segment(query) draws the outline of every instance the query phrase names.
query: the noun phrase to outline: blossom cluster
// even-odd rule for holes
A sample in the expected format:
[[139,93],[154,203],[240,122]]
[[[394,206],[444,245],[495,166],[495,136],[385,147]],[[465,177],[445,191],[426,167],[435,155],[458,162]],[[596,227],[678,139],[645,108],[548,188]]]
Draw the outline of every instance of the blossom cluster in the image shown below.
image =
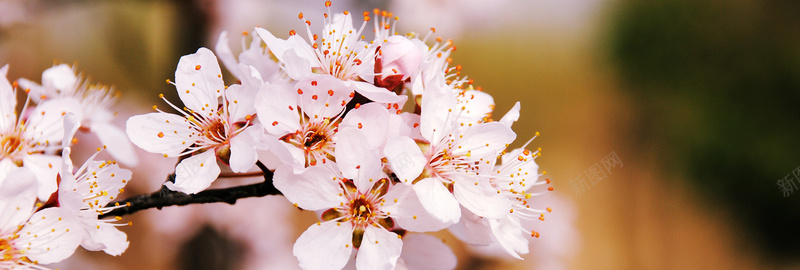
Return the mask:
[[[528,240],[540,234],[530,229],[530,220],[542,220],[551,209],[535,205],[534,197],[553,189],[535,164],[539,151],[506,148],[518,137],[511,127],[521,114],[519,102],[498,120],[493,119],[494,102],[492,96],[473,86],[473,81],[460,75],[461,66],[452,66],[450,55],[456,49],[452,42],[432,37],[434,29],[424,36],[415,32],[399,36],[395,30],[398,19],[390,12],[378,10],[361,14],[363,21],[359,26],[350,12],[331,14],[329,1],[320,33],[312,31],[312,21],[298,14],[305,27],[305,36],[292,29],[284,40],[260,26],[242,36],[242,53],[232,53],[227,33],[221,33],[214,52],[206,48],[180,58],[173,82],[184,108],[162,98],[177,114],[153,107],[158,111],[129,118],[126,131],[132,142],[146,151],[179,158],[174,180],[164,184],[171,190],[193,194],[207,189],[221,173],[220,163],[236,173],[249,172],[259,162],[274,171],[273,184],[296,207],[318,213],[321,220],[310,226],[296,241],[293,251],[303,269],[340,269],[353,264],[358,269],[390,269],[420,265],[453,268],[456,261],[448,247],[425,233],[448,229],[461,240],[474,245],[497,244],[515,258],[528,252]],[[219,62],[235,77],[237,82],[226,86]],[[371,39],[365,38],[369,28],[374,28]]]
[[[101,250],[111,255],[120,255],[128,248],[127,236],[116,228],[125,223],[115,223],[119,218],[103,219],[99,217],[116,207],[107,205],[117,197],[131,177],[131,172],[118,166],[116,162],[95,160],[96,153],[76,170],[70,156],[73,144],[78,143],[74,135],[80,129],[96,134],[100,141],[110,143],[109,152],[131,163],[136,163],[136,157],[122,130],[109,124],[113,115],[108,109],[115,99],[113,91],[101,85],[91,85],[76,75],[72,68],[64,64],[55,66],[43,72],[42,85],[25,79],[16,80],[13,84],[7,79],[8,65],[0,69],[0,160],[0,256],[0,269],[44,269],[39,264],[55,263],[69,257],[79,245],[88,250],[97,251]],[[17,112],[17,91],[22,86],[27,97],[21,111]]]

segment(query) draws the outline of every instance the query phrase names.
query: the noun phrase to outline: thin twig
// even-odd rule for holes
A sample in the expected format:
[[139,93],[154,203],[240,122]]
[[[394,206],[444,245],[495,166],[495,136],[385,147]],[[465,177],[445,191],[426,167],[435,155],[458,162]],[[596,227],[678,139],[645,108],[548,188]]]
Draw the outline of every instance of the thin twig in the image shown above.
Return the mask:
[[[260,183],[253,184],[221,189],[210,189],[194,194],[187,194],[180,192],[170,190],[164,186],[159,190],[150,194],[142,195],[110,203],[109,206],[120,205],[120,207],[102,215],[99,218],[128,215],[143,210],[153,208],[160,209],[167,206],[222,202],[230,204],[234,204],[238,199],[252,197],[262,197],[268,195],[281,195],[280,191],[275,188],[272,182],[273,173],[260,162],[255,163],[263,171],[264,181]],[[167,181],[174,181],[175,174],[168,175]]]

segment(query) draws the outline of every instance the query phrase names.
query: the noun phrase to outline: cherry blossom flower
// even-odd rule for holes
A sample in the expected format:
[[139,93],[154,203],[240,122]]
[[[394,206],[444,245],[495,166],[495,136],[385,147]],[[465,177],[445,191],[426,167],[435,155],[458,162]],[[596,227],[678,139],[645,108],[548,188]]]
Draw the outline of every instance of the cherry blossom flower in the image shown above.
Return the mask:
[[65,128],[67,132],[62,142],[63,150],[62,155],[63,163],[60,175],[61,179],[58,194],[58,200],[60,207],[74,214],[77,218],[81,228],[85,234],[81,245],[86,249],[93,251],[102,250],[108,254],[116,256],[122,254],[128,247],[127,235],[114,227],[124,225],[112,223],[117,219],[97,219],[100,215],[108,212],[120,206],[106,206],[123,191],[123,188],[132,177],[130,170],[119,168],[116,162],[106,161],[97,161],[93,160],[100,150],[83,164],[78,170],[73,173],[74,169],[70,156],[71,152],[70,142],[73,135],[80,125],[77,121],[77,117],[68,113],[65,117]]
[[[128,120],[126,130],[133,143],[149,152],[160,153],[166,157],[175,156],[189,156],[180,162],[176,168],[175,183],[169,182],[165,184],[170,189],[187,193],[196,193],[205,189],[216,179],[220,172],[217,162],[217,158],[230,165],[233,172],[247,172],[257,161],[256,147],[260,146],[263,132],[260,127],[251,125],[251,119],[255,109],[245,104],[255,89],[233,84],[229,89],[224,86],[219,65],[213,53],[204,47],[195,53],[181,57],[176,72],[175,86],[181,99],[186,106],[183,111],[167,101],[167,103],[183,115],[168,114],[162,111],[132,117]],[[222,104],[217,100],[222,96]]]
[[431,88],[423,95],[419,129],[423,141],[416,141],[408,136],[391,138],[384,151],[390,165],[400,181],[413,186],[424,207],[441,221],[451,224],[456,223],[460,217],[460,205],[483,217],[501,218],[509,213],[511,202],[496,192],[489,182],[489,178],[479,174],[481,166],[491,166],[492,162],[516,136],[508,126],[497,122],[474,124],[457,123],[456,119],[459,110],[454,108],[457,100],[445,88]]
[[[339,124],[346,105],[355,94],[331,77],[319,77],[318,80],[305,80],[297,82],[292,86],[285,84],[271,84],[257,94],[254,102],[259,121],[269,134],[281,140],[281,146],[291,153],[289,160],[284,159],[284,163],[292,164],[297,168],[325,163],[333,157]],[[278,151],[278,147],[274,147],[272,151]]]
[[64,134],[62,116],[66,113],[72,111],[78,104],[65,100],[55,100],[42,102],[33,108],[28,108],[29,101],[25,103],[22,112],[30,112],[25,116],[18,116],[16,110],[16,87],[11,85],[6,77],[8,65],[0,68],[0,108],[0,167],[17,166],[29,169],[36,177],[38,184],[38,198],[45,202],[57,188],[56,177],[61,165],[60,157],[52,154],[61,146],[49,142],[60,142]]
[[[387,89],[373,85],[376,50],[374,46],[363,40],[361,35],[370,18],[365,13],[364,22],[358,30],[353,27],[352,16],[347,11],[329,16],[330,11],[325,14],[325,19],[321,35],[313,34],[310,28],[311,21],[304,18],[303,13],[298,14],[298,18],[306,24],[307,41],[298,36],[293,29],[290,33],[290,37],[284,40],[276,37],[269,31],[260,27],[255,30],[265,42],[267,46],[277,59],[285,73],[294,80],[322,80],[321,77],[328,77],[337,79],[342,86],[337,88],[344,88],[355,91],[373,101],[383,103],[393,103],[400,102],[404,99]],[[326,6],[330,7],[330,1],[326,1]]]
[[46,264],[58,262],[72,255],[81,240],[81,236],[72,216],[66,211],[59,207],[52,207],[35,211],[34,207],[37,197],[37,181],[33,173],[27,168],[12,167],[0,169],[0,254],[0,269],[44,269],[38,264]]
[[106,145],[110,154],[123,163],[132,166],[138,165],[138,159],[128,138],[122,130],[111,123],[115,113],[110,110],[117,100],[120,93],[100,84],[90,84],[82,78],[76,75],[74,69],[65,64],[60,64],[45,70],[42,75],[42,86],[27,79],[20,79],[19,83],[22,88],[30,91],[29,95],[35,102],[40,103],[46,100],[59,100],[69,102],[73,104],[79,104],[70,111],[78,116],[82,127],[87,131],[94,133],[99,139],[102,144]]
[[338,159],[352,159],[345,164],[357,164],[354,170],[342,170],[333,162],[307,168],[295,175],[292,170],[277,170],[274,179],[275,186],[295,205],[306,210],[324,211],[322,215],[323,222],[318,222],[307,229],[298,239],[294,247],[294,253],[300,262],[300,266],[305,269],[340,269],[345,266],[354,248],[358,249],[356,257],[356,269],[394,269],[402,249],[401,236],[392,231],[397,227],[412,231],[432,231],[444,228],[446,224],[439,222],[423,209],[412,190],[406,185],[395,185],[382,170],[382,166],[376,151],[363,144],[365,137],[359,130],[349,128],[340,131],[342,138],[336,151]]

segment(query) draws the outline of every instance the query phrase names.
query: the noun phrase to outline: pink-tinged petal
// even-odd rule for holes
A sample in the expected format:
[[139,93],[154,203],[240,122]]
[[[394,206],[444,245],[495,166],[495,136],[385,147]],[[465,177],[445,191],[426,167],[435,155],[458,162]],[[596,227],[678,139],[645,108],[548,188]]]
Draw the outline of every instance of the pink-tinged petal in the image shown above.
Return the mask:
[[401,182],[407,184],[411,184],[422,172],[425,166],[428,162],[415,141],[408,137],[393,137],[388,140],[384,149],[384,153],[393,171]]
[[[44,87],[33,81],[23,78],[17,80],[19,90],[20,89],[25,90],[29,90],[28,95],[34,102],[39,103],[42,101],[42,96],[47,97],[46,93],[49,93]],[[49,97],[52,98],[54,97]]]
[[120,255],[128,248],[129,244],[126,234],[118,229],[112,224],[105,222],[97,221],[93,227],[87,228],[90,237],[86,239],[85,238],[81,246],[90,251],[97,251],[102,250],[109,255],[116,256]]
[[401,253],[403,242],[398,235],[385,229],[378,227],[368,226],[365,230],[363,238],[356,257],[356,269],[379,269],[390,270],[395,268],[396,262]]
[[57,190],[56,176],[61,169],[62,161],[61,157],[57,156],[38,154],[31,154],[23,157],[23,166],[33,172],[36,176],[38,184],[38,198],[43,201],[47,201],[51,194]]
[[491,122],[471,126],[462,133],[463,137],[452,146],[452,155],[467,155],[467,153],[474,157],[482,157],[489,156],[488,158],[493,159],[509,144],[516,138],[516,134],[507,126],[498,122]]
[[420,63],[422,59],[422,52],[418,49],[414,43],[404,36],[394,35],[387,38],[385,42],[381,46],[382,55],[383,75],[386,76],[398,74],[402,74],[404,79],[408,78],[409,76],[418,72]]
[[302,150],[294,146],[270,136],[265,136],[263,139],[267,150],[261,150],[257,151],[259,161],[269,168],[277,168],[283,165],[287,165],[296,168],[304,168],[305,166],[304,162],[305,160],[304,154]]
[[453,186],[453,194],[458,201],[463,206],[479,216],[488,218],[497,219],[507,216],[512,208],[511,203],[504,195],[500,194],[486,182],[468,177],[464,177],[454,181]]
[[260,74],[265,81],[275,82],[273,81],[279,76],[280,67],[277,61],[272,58],[270,54],[265,52],[265,49],[261,47],[262,41],[258,34],[252,35],[252,39],[248,49],[245,49],[238,57],[240,65],[242,64],[254,67]]
[[459,122],[468,123],[476,123],[481,122],[492,113],[494,106],[494,101],[491,95],[483,91],[469,90],[458,94],[456,97],[458,104],[455,106],[461,110],[458,115],[459,119]]
[[494,241],[489,223],[487,218],[483,218],[462,207],[462,215],[459,222],[448,228],[449,231],[460,240],[468,244],[484,246],[489,245]]
[[234,77],[238,78],[242,78],[242,71],[238,67],[238,63],[234,55],[229,46],[229,41],[227,32],[223,31],[220,35],[215,46],[215,51],[217,56],[226,68]]
[[74,167],[72,162],[70,158],[71,152],[71,148],[70,146],[75,133],[76,133],[80,126],[79,120],[73,113],[69,113],[64,116],[63,124],[65,132],[61,143],[62,147],[62,164],[61,179],[74,180],[72,174]]
[[81,115],[79,101],[70,97],[51,100],[47,100],[36,106],[27,121],[28,130],[23,131],[40,142],[50,141],[51,142],[60,142],[64,135],[63,122],[63,116],[68,113],[74,113],[81,119]]
[[[119,195],[120,191],[133,176],[130,170],[120,168],[118,164],[110,164],[104,161],[91,161],[85,164],[87,175],[97,176],[90,179],[78,179],[82,185],[78,187],[78,193],[83,194],[94,194],[97,196],[94,200],[100,208],[109,203]],[[90,209],[94,209],[96,206],[91,206]],[[61,185],[63,189],[64,180]]]
[[340,129],[347,127],[354,128],[360,130],[365,134],[369,134],[364,141],[360,142],[362,145],[365,141],[371,148],[377,149],[383,145],[387,138],[390,122],[390,117],[389,113],[385,107],[376,103],[369,103],[361,106],[357,109],[350,111],[342,121],[339,126]]
[[442,183],[441,181],[435,178],[425,178],[414,184],[413,188],[417,195],[422,206],[436,219],[443,223],[452,224],[458,222],[461,214],[458,202]]
[[349,259],[353,249],[352,242],[352,234],[353,230],[352,225],[348,222],[340,223],[333,221],[313,224],[298,238],[293,247],[293,253],[299,261],[300,267],[306,270],[327,269],[340,269],[344,267]]
[[365,82],[357,81],[347,81],[358,93],[371,100],[375,102],[382,103],[397,103],[403,101],[403,97],[399,96],[393,92],[386,89],[387,88],[378,87],[373,84]]
[[399,128],[400,133],[397,135],[403,136],[407,136],[415,140],[424,141],[428,140],[421,136],[420,125],[420,115],[412,113],[403,113],[399,115],[403,122],[408,128]]
[[289,50],[284,53],[283,57],[284,61],[283,69],[286,74],[291,78],[295,80],[304,80],[308,79],[314,75],[312,71],[312,62],[300,55],[298,50]]
[[177,115],[157,112],[134,116],[128,119],[126,126],[126,133],[133,143],[146,151],[153,153],[161,153],[169,155],[177,155],[190,146],[194,142],[190,138],[193,129],[186,119]]
[[175,170],[176,175],[175,179],[175,183],[170,182],[164,183],[169,189],[189,194],[195,194],[209,187],[212,182],[220,175],[220,169],[216,161],[216,156],[215,151],[210,150],[205,152],[195,155],[181,161],[177,166]]
[[19,233],[20,238],[14,240],[14,244],[19,248],[26,250],[25,254],[31,261],[35,261],[41,264],[47,264],[60,261],[72,255],[75,250],[80,243],[84,235],[78,222],[72,214],[59,207],[51,207],[37,212],[32,215],[29,222],[25,225]]
[[258,115],[259,120],[263,126],[269,133],[278,137],[294,132],[300,129],[299,121],[300,117],[297,104],[297,99],[288,85],[282,84],[264,84],[258,93],[255,98],[254,105]]
[[354,128],[345,128],[338,131],[337,144],[335,150],[336,162],[340,171],[345,178],[353,179],[359,190],[371,188],[373,182],[379,179],[382,165],[376,149],[370,147],[366,142],[366,134]]
[[453,109],[456,104],[456,100],[452,93],[449,93],[450,90],[446,89],[446,84],[438,87],[427,87],[423,95],[421,107],[420,129],[422,136],[431,142],[439,141],[445,132],[452,127],[446,123],[456,120],[448,118],[453,118],[458,114]]
[[491,230],[498,244],[509,254],[518,259],[522,259],[519,254],[527,254],[529,251],[529,244],[525,234],[524,236],[520,230],[519,219],[512,216],[509,216],[505,218],[497,220],[490,219],[488,222],[491,227]]
[[399,184],[391,187],[383,199],[386,201],[386,205],[382,208],[382,212],[388,212],[398,226],[409,231],[422,232],[438,231],[447,227],[451,224],[441,222],[426,210],[422,205],[413,189],[408,185]]
[[451,249],[439,239],[433,236],[424,234],[408,233],[403,238],[403,247],[401,255],[401,259],[407,269],[440,270],[444,270],[455,269],[457,262],[457,258]]
[[29,169],[12,166],[8,167],[4,166],[0,168],[0,186],[0,233],[12,232],[18,229],[16,227],[26,221],[31,215],[37,196],[37,182],[33,173]]
[[509,127],[511,127],[513,123],[517,121],[519,119],[520,115],[520,102],[516,102],[515,104],[498,122]]
[[340,202],[344,202],[344,198],[339,194],[343,192],[340,185],[340,181],[331,169],[323,165],[309,167],[297,174],[295,174],[292,167],[284,165],[276,169],[273,179],[273,183],[278,190],[291,202],[303,209],[314,211],[327,209],[339,206]]
[[114,125],[107,123],[99,122],[101,123],[94,122],[90,128],[92,133],[96,134],[102,144],[106,146],[108,153],[118,161],[128,166],[136,166],[139,161],[135,151],[126,133]]
[[240,68],[243,73],[242,77],[239,77],[241,84],[236,84],[229,86],[225,93],[228,103],[227,105],[230,116],[229,120],[232,122],[246,121],[248,116],[256,114],[256,111],[254,105],[254,98],[264,83],[256,69],[250,66],[241,65],[236,68]]
[[0,70],[0,130],[7,130],[8,128],[16,123],[16,99],[14,90],[7,78],[8,65],[4,65]]
[[353,89],[348,88],[342,81],[327,75],[318,75],[302,81],[297,82],[294,87],[298,97],[298,105],[302,108],[304,113],[310,118],[310,121],[316,121],[320,122],[325,118],[332,118],[337,116],[344,110],[345,106],[351,99],[350,95]]
[[230,139],[230,167],[232,171],[240,173],[249,171],[255,164],[258,158],[256,150],[256,147],[265,148],[260,139],[264,136],[263,129],[260,125],[256,124],[256,125],[248,127],[237,135]]
[[[277,38],[267,30],[257,27],[255,30],[264,41],[269,49],[279,61],[285,63],[287,62],[284,56],[287,51],[295,50],[296,55],[300,56],[303,60],[308,62],[310,65],[317,59],[311,47],[303,39],[296,35],[292,36],[285,40]],[[316,60],[317,64],[311,66],[319,66],[318,60]]]
[[[44,89],[52,90],[54,94],[63,96],[68,95],[72,95],[76,89],[76,83],[78,82],[78,78],[75,74],[73,68],[66,64],[60,64],[49,68],[42,73],[42,85]],[[45,94],[52,94],[50,93],[42,93]]]
[[186,107],[198,113],[204,114],[211,111],[216,111],[218,104],[217,98],[221,95],[224,88],[224,83],[221,77],[221,71],[215,55],[208,48],[200,48],[196,53],[183,56],[180,59],[175,72],[175,85],[179,96]]

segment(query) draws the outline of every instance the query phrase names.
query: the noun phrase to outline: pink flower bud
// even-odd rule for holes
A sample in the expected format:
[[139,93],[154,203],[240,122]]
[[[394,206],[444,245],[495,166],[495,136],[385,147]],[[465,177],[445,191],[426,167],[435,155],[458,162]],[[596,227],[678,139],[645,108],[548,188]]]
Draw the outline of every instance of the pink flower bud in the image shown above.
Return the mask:
[[422,58],[422,53],[417,46],[408,39],[402,36],[395,35],[387,38],[381,47],[382,57],[382,74],[384,78],[395,75],[402,75],[402,80],[406,79],[411,75],[417,72]]

